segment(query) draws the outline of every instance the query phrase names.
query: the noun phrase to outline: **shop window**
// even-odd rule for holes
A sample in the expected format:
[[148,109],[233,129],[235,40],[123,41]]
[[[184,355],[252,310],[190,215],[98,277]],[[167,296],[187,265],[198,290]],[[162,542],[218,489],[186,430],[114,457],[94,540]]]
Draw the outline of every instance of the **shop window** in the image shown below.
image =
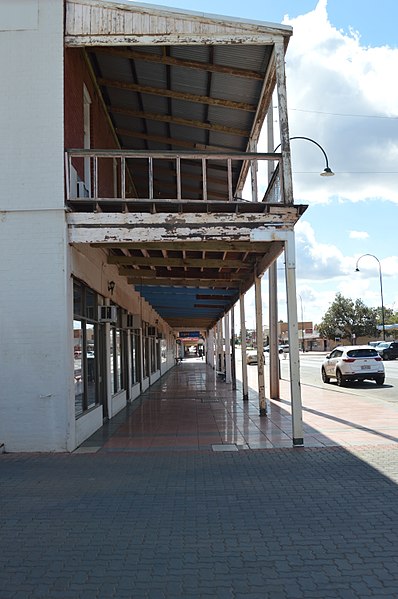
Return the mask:
[[151,373],[157,372],[156,371],[156,340],[153,336],[150,339],[150,355]]
[[131,335],[131,370],[132,368],[131,376],[132,384],[136,384],[136,383],[140,382],[140,365],[141,361],[140,356],[140,338],[139,333],[134,331]]
[[99,333],[99,326],[96,319],[98,299],[97,294],[78,281],[74,281],[74,309],[73,332],[74,372],[75,408],[75,416],[78,417],[99,403],[99,353],[98,349]]
[[144,378],[148,378],[150,374],[150,341],[148,337],[144,337],[143,354],[143,364]]
[[74,315],[77,316],[83,316],[83,288],[81,284],[75,280],[73,288],[74,304]]
[[78,416],[98,403],[98,392],[97,383],[98,379],[97,372],[97,325],[89,323],[83,320],[75,320],[73,321],[74,349],[74,376],[75,398],[75,415]]
[[96,328],[94,324],[86,323],[86,353],[87,375],[87,407],[88,409],[97,403],[97,371],[96,350],[97,346],[96,339]]
[[125,363],[124,358],[125,336],[123,331],[116,327],[111,327],[110,332],[110,355],[111,385],[112,393],[113,395],[121,391],[125,388],[125,369],[124,365]]
[[165,363],[167,360],[167,343],[165,339],[161,339],[160,342],[160,349],[161,359],[161,363]]
[[73,324],[74,350],[74,379],[75,401],[75,413],[77,417],[84,412],[84,378],[83,363],[84,365],[83,354],[84,343],[83,336],[83,329],[82,322],[74,319]]

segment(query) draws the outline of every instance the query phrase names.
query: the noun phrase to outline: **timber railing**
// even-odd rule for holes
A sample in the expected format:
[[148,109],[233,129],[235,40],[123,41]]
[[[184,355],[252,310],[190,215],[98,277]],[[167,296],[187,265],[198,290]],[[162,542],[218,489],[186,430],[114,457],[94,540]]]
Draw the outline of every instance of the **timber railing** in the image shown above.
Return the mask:
[[[256,202],[283,203],[279,173],[281,162],[281,153],[219,153],[197,152],[110,150],[88,149],[68,149],[65,153],[66,187],[66,201],[75,204],[79,201],[96,204],[119,201],[130,204],[135,201],[146,202],[162,201],[171,202],[189,201],[212,202]],[[277,162],[277,167],[269,182],[266,167],[269,161]],[[249,175],[246,182],[244,173]]]

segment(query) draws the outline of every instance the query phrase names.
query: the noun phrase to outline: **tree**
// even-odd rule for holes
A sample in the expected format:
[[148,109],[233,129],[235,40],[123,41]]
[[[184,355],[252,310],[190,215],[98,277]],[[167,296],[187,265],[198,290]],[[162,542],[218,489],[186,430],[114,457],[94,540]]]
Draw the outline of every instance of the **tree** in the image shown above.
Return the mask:
[[377,318],[377,310],[369,308],[358,298],[355,302],[350,298],[345,298],[342,294],[337,293],[334,301],[326,312],[318,328],[320,334],[324,337],[331,339],[338,337],[345,339],[352,339],[355,334],[356,337],[365,336],[376,336],[378,333],[376,326]]
[[367,336],[371,337],[379,335],[377,328],[377,309],[367,307],[361,300],[357,299],[354,306],[355,316],[355,323],[353,328],[353,332],[355,333],[356,337]]
[[[384,307],[384,316],[385,324],[394,324],[398,322],[398,314],[395,312],[390,308]],[[377,320],[378,324],[382,324],[382,312],[381,308],[376,308],[377,318]]]

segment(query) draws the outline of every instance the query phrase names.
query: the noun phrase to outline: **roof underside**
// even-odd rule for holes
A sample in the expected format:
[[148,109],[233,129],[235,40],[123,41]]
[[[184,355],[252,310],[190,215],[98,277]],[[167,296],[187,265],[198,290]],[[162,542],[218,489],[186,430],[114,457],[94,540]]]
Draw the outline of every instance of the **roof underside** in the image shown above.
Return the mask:
[[[89,48],[88,52],[122,147],[127,149],[146,150],[180,150],[245,151],[250,137],[258,99],[261,95],[263,80],[271,49],[251,46],[187,46],[177,47],[163,46],[155,47],[125,48]],[[235,64],[245,65],[245,69],[236,69]]]
[[[274,41],[286,46],[292,29],[277,25],[242,22],[146,5],[67,0],[66,39],[67,46],[83,46],[121,149],[145,153],[156,151],[223,153],[248,151],[257,140],[275,85]],[[234,247],[212,241],[212,245],[188,244],[189,237],[172,243],[103,243],[109,253],[109,259],[166,321],[175,328],[210,328],[238,299],[240,291],[252,282],[255,265],[268,254],[272,260],[283,250],[281,246],[272,250],[265,245],[248,244]],[[207,160],[205,171],[205,198],[202,160],[181,159],[181,198],[176,200],[176,163],[163,159],[153,161],[153,200],[148,203],[149,162],[144,159],[128,160],[130,197],[142,213],[231,213],[231,222],[237,212],[266,213],[267,207],[260,202],[242,207],[242,192],[249,164],[241,160],[231,160],[232,202],[228,181],[227,162]],[[126,211],[126,202],[98,202],[104,212]],[[73,210],[85,212],[93,205],[80,202],[71,203]],[[102,24],[107,14],[107,30]],[[264,162],[264,181],[268,179]]]

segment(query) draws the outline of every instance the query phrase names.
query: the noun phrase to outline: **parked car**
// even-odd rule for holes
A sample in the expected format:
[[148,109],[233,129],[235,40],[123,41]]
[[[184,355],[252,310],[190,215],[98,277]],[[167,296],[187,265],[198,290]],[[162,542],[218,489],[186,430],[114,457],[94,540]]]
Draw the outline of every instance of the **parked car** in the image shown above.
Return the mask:
[[394,341],[392,342],[382,342],[378,344],[375,348],[376,350],[383,360],[395,360],[398,356],[398,341]]
[[246,361],[248,365],[257,364],[258,362],[258,358],[257,349],[248,349],[246,353]]
[[383,342],[379,340],[380,341],[369,341],[368,344],[370,346],[375,347],[381,343]]
[[324,383],[329,383],[331,378],[335,378],[338,386],[344,386],[347,381],[355,381],[374,380],[377,385],[383,385],[385,380],[385,374],[384,365],[380,356],[377,350],[367,345],[358,346],[338,346],[328,355],[325,358],[321,368],[322,379]]
[[[279,345],[278,348],[278,353],[282,354],[284,352],[289,351],[289,345]],[[269,346],[268,344],[265,348],[264,346],[264,351],[268,353],[270,351]]]

